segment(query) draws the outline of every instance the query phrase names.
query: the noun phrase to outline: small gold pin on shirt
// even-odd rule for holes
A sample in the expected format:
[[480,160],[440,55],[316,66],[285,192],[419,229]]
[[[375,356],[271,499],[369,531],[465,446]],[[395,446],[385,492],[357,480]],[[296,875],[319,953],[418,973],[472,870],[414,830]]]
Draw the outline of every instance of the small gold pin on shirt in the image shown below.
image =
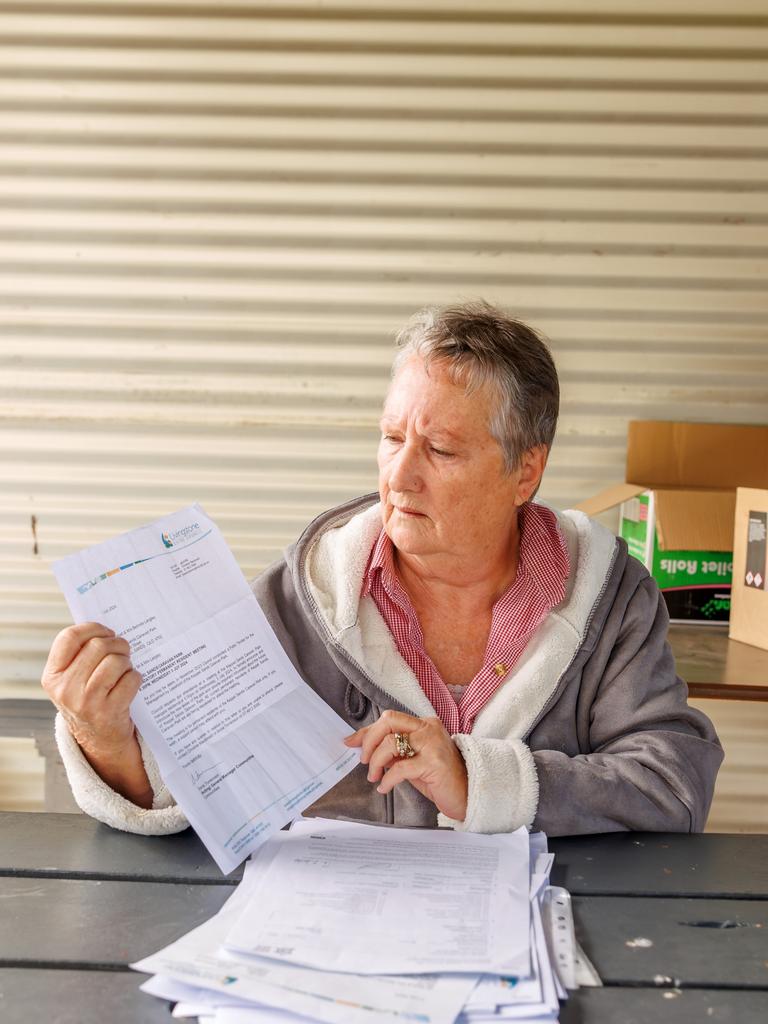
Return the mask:
[[494,665],[494,672],[499,676],[504,675],[507,671],[507,666],[502,663],[498,663]]

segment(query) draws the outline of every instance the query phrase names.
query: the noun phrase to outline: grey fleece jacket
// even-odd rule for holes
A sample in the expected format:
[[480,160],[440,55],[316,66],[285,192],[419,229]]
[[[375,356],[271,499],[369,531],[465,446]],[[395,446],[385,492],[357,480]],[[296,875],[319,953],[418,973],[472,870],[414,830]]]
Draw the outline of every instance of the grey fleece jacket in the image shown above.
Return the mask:
[[[676,676],[673,657],[666,641],[668,618],[659,590],[643,566],[627,554],[625,543],[579,512],[557,513],[569,550],[571,569],[563,601],[551,610],[502,684],[475,720],[471,734],[453,736],[467,764],[469,783],[468,813],[462,823],[447,818],[407,782],[380,796],[360,765],[306,813],[410,825],[446,826],[477,832],[507,832],[524,825],[556,835],[624,830],[700,831],[705,823],[723,750],[707,717],[687,705],[687,686]],[[427,718],[435,713],[370,597],[361,597],[363,574],[381,522],[376,496],[369,494],[319,516],[282,558],[252,583],[254,593],[283,646],[301,675],[354,730],[374,721],[388,708]],[[57,721],[57,736],[74,795],[82,809],[116,828],[151,834],[179,831],[188,823],[164,786],[151,753],[143,746],[145,764],[156,795],[152,810],[140,809],[115,793],[93,772],[61,720]]]

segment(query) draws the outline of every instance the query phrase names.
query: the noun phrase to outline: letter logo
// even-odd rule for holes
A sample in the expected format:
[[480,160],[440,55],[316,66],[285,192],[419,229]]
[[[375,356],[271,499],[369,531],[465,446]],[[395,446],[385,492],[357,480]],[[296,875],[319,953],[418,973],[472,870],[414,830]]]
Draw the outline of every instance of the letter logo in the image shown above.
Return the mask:
[[166,548],[170,548],[173,547],[173,543],[168,534],[164,532],[161,534],[163,543]]

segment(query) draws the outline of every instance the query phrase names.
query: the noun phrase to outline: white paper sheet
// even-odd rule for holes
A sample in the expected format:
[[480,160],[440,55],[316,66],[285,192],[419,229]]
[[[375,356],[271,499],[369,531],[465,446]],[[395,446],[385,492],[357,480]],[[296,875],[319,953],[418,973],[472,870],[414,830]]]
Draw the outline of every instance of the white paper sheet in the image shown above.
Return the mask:
[[[478,979],[470,975],[398,977],[394,976],[359,976],[318,971],[258,958],[220,957],[219,951],[224,938],[250,899],[254,889],[254,872],[246,872],[246,876],[221,910],[210,920],[167,947],[131,966],[136,970],[158,974],[196,989],[205,989],[223,995],[222,1003],[253,1001],[329,1024],[396,1024],[404,1019],[429,1024],[452,1024]],[[267,843],[258,853],[257,860],[268,866],[273,851]],[[204,1004],[217,1005],[217,1000],[200,999]]]
[[506,835],[482,835],[445,830],[393,829],[358,823],[315,819],[296,822],[290,832],[272,837],[271,844],[278,848],[267,870],[245,868],[260,876],[257,892],[226,939],[228,948],[325,970],[388,974],[411,974],[452,971],[525,975],[529,973],[529,885],[528,836],[524,828]]
[[359,763],[359,752],[345,747],[341,739],[351,731],[344,721],[304,683],[282,649],[218,529],[198,504],[53,563],[54,572],[76,622],[98,621],[129,640],[133,665],[143,675],[143,684],[131,707],[132,718],[157,758],[164,780],[221,869],[228,873],[267,838],[333,786]]
[[548,851],[548,842],[546,834],[542,832],[529,833],[529,846],[531,870],[533,870],[540,856],[547,855]]
[[172,1019],[197,1019],[198,1024],[202,1024],[201,1019],[212,1018],[215,1022],[216,1018],[216,1010],[212,1011],[209,1007],[192,1003],[178,1002],[174,1006],[171,1012]]
[[[547,852],[547,838],[542,832],[529,836],[531,868],[530,889],[530,900],[537,904],[536,922],[532,913],[530,940],[531,944],[531,976],[527,978],[507,978],[489,975],[483,976],[465,1004],[462,1021],[474,1024],[503,1020],[514,1020],[523,1024],[527,1021],[546,1021],[555,1019],[557,1010],[550,1001],[545,1001],[542,983],[542,969],[552,972],[549,961],[541,964],[538,953],[538,944],[541,940],[541,933],[546,926],[538,911],[545,890],[549,883],[549,877],[555,856]],[[551,999],[552,985],[547,983],[547,998]]]
[[140,986],[140,990],[149,995],[182,1005],[186,1011],[191,1006],[195,1006],[195,1012],[179,1013],[174,1012],[174,1016],[196,1016],[201,1012],[209,1012],[219,1007],[254,1005],[220,992],[194,986],[187,983],[159,974],[151,977]]
[[538,901],[531,903],[534,945],[537,959],[537,973],[541,980],[542,987],[543,1003],[555,1017],[559,1011],[559,1002],[555,982],[554,969],[550,959],[540,908]]
[[488,975],[483,976],[465,1004],[465,1010],[475,1010],[490,1014],[494,1014],[499,1006],[520,1005],[535,1006],[542,1002],[542,989],[538,974],[525,979],[519,979]]
[[[542,926],[537,904],[532,910],[531,933],[531,943],[532,977],[509,985],[503,978],[484,977],[473,992],[465,1007],[461,1020],[470,1024],[481,1024],[508,1020],[524,1024],[528,1021],[540,1021],[557,1020],[559,1005],[554,989]],[[543,946],[544,952],[543,958],[539,956]]]
[[312,1024],[311,1019],[273,1008],[256,1008],[235,1007],[231,1008],[217,1008],[215,1016],[215,1024]]

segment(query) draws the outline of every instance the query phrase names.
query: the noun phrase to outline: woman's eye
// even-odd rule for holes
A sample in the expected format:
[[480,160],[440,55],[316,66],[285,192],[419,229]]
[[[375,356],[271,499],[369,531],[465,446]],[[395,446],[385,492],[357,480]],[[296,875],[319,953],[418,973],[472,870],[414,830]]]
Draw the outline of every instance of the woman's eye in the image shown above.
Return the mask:
[[448,458],[452,457],[453,453],[442,449],[437,448],[432,445],[431,451],[438,456]]

